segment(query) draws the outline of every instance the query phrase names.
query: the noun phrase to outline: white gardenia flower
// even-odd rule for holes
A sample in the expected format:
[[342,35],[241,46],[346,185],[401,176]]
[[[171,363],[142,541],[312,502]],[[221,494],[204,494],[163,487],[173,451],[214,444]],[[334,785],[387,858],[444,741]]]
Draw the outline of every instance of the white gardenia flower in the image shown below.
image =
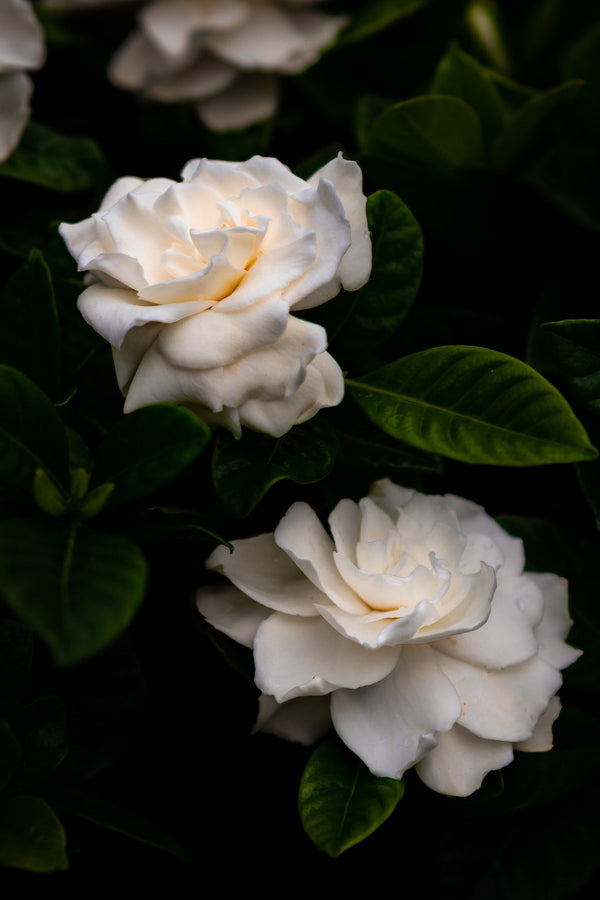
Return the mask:
[[566,581],[553,574],[525,574],[522,542],[510,536],[478,505],[454,496],[429,496],[399,487],[384,478],[357,504],[347,499],[340,501],[328,519],[333,541],[307,503],[294,503],[273,533],[233,542],[234,552],[220,545],[207,560],[207,567],[223,574],[234,584],[199,590],[198,609],[213,626],[254,651],[256,685],[262,690],[256,728],[309,744],[332,727],[375,775],[399,778],[412,765],[426,785],[448,795],[467,796],[479,787],[486,772],[509,764],[515,750],[543,751],[552,747],[551,726],[559,711],[560,670],[575,660],[580,652],[564,643],[570,625]]
[[291,315],[290,311],[312,308],[334,297],[340,289],[355,290],[368,281],[371,265],[371,248],[360,168],[340,155],[305,182],[276,159],[256,156],[241,164],[201,159],[186,163],[180,183],[165,179],[120,178],[109,190],[98,212],[78,224],[61,224],[60,231],[81,271],[88,271],[91,282],[77,303],[85,319],[112,345],[119,386],[126,397],[125,412],[159,401],[186,405],[209,424],[223,425],[239,436],[243,425],[278,437],[322,408],[338,404],[343,396],[343,378],[338,365],[326,351],[327,337],[324,328]]
[[198,114],[207,126],[218,131],[242,128],[263,120],[274,114],[277,104],[277,77],[301,72],[317,61],[321,51],[332,42],[347,19],[340,16],[332,16],[311,8],[321,0],[155,0],[141,8],[138,14],[138,27],[117,52],[109,67],[109,78],[117,86],[163,102],[186,100],[195,101]]
[[45,60],[45,48],[43,31],[28,0],[0,0],[0,161],[5,160],[17,146],[30,114],[29,103],[33,89],[32,81],[24,72],[39,68]]

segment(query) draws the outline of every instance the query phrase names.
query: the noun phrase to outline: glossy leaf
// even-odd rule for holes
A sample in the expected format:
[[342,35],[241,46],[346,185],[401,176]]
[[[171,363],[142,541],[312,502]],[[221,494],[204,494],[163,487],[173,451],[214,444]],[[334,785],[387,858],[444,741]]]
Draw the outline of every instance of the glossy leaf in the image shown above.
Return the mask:
[[26,181],[61,192],[69,192],[87,190],[93,188],[103,174],[105,164],[101,153],[97,145],[92,139],[85,137],[74,137],[60,134],[44,126],[30,122],[24,132],[18,147],[7,160],[0,164],[0,176]]
[[0,315],[2,322],[2,329],[0,333],[0,362],[14,367],[27,376],[51,398],[57,399],[59,388],[59,337],[57,313],[50,272],[42,254],[37,250],[32,250],[26,261],[13,275],[6,284],[0,296]]
[[484,137],[488,145],[502,128],[505,116],[505,108],[494,82],[489,76],[489,71],[472,57],[453,45],[436,70],[431,90],[433,94],[452,96],[462,99],[474,109],[480,120]]
[[32,491],[35,472],[38,468],[44,469],[58,485],[66,489],[68,482],[68,452],[65,432],[60,419],[54,407],[38,387],[24,375],[10,367],[0,365],[0,479],[7,484],[28,493]]
[[363,353],[380,345],[390,338],[408,314],[419,289],[423,268],[424,251],[423,238],[419,224],[407,206],[391,191],[380,191],[367,198],[367,218],[372,237],[373,262],[370,279],[364,287],[354,292],[341,291],[336,298],[324,305],[321,320],[327,329],[330,346],[335,342],[336,351],[342,350],[350,354]]
[[283,479],[288,479],[301,484],[308,484],[324,478],[334,466],[338,451],[338,441],[336,433],[326,420],[318,416],[304,425],[296,426],[279,439],[274,439],[267,436],[245,432],[241,440],[235,440],[230,434],[220,433],[216,439],[212,461],[212,477],[215,490],[226,508],[233,516],[245,517],[274,484]]
[[21,758],[21,748],[18,740],[8,722],[4,720],[0,720],[0,791],[2,791],[10,781],[20,762]]
[[551,353],[553,362],[564,378],[575,398],[595,413],[600,413],[600,320],[575,319],[542,324],[542,334]]
[[385,432],[416,447],[469,463],[517,466],[576,461],[595,458],[597,452],[590,442],[584,429],[561,394],[539,374],[521,361],[492,350],[466,346],[450,346],[431,349],[405,357],[363,377],[346,382],[351,394],[371,419]]
[[169,404],[157,404],[139,409],[123,417],[109,433],[99,449],[92,477],[92,485],[111,482],[116,486],[107,505],[112,508],[142,497],[161,488],[186,469],[199,455],[210,440],[211,432],[197,417],[187,410]]
[[573,81],[535,95],[513,114],[496,140],[492,152],[492,164],[499,169],[509,169],[515,167],[526,153],[530,151],[542,126],[550,116],[559,106],[572,100],[577,96],[583,86],[583,81]]
[[427,0],[372,0],[368,4],[358,11],[351,19],[347,27],[341,34],[338,40],[339,45],[357,42],[371,37],[378,32],[411,15],[423,8],[427,5]]
[[74,664],[98,652],[118,636],[131,621],[144,596],[147,568],[144,557],[135,544],[122,537],[95,531],[87,527],[54,520],[12,519],[0,523],[0,576],[5,601],[49,646],[58,664],[65,665]]
[[20,795],[0,800],[0,866],[14,867],[32,872],[48,872],[68,868],[65,834],[61,824],[51,807],[43,800],[32,796]]
[[446,172],[452,172],[458,168],[482,165],[484,158],[483,138],[479,120],[473,109],[462,100],[455,97],[430,95],[415,98],[394,105],[375,118],[365,139],[363,150],[369,154],[395,160],[409,160],[421,167],[428,167]]
[[403,781],[373,776],[360,759],[353,754],[337,739],[330,739],[319,746],[313,753],[304,771],[299,788],[299,808],[303,828],[315,845],[332,857],[336,857],[374,832],[392,813],[402,797],[404,790]]

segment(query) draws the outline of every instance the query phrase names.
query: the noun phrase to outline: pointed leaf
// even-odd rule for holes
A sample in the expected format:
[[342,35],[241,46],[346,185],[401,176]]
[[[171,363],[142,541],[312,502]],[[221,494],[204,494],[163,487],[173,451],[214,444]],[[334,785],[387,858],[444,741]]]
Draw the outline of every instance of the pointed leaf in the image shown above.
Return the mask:
[[333,469],[338,451],[338,440],[334,429],[320,416],[304,425],[296,426],[278,440],[262,435],[246,432],[240,440],[235,440],[230,434],[220,433],[216,439],[212,461],[212,476],[215,490],[228,511],[233,515],[240,517],[246,516],[273,485],[284,478],[306,485],[324,478]]
[[393,105],[374,120],[364,143],[363,150],[372,155],[394,160],[402,159],[411,161],[421,167],[428,167],[445,172],[452,172],[458,168],[477,166],[483,164],[484,154],[482,132],[478,117],[472,108],[463,101],[454,97],[430,95],[416,98]]
[[2,799],[0,803],[0,866],[7,866],[34,872],[48,872],[68,868],[65,834],[61,824],[51,807],[45,802],[37,797],[22,795]]
[[378,32],[415,13],[427,5],[428,0],[372,0],[368,4],[359,10],[352,18],[347,27],[340,35],[337,43],[343,45],[360,41],[369,38]]
[[100,651],[123,631],[130,622],[143,599],[148,566],[139,548],[128,539],[60,521],[25,519],[12,519],[0,523],[0,578],[5,601],[49,646],[58,664],[65,665],[74,664]]
[[367,206],[368,222],[372,237],[373,259],[370,279],[364,287],[354,292],[340,292],[337,297],[323,306],[320,321],[327,329],[330,346],[335,341],[336,352],[344,351],[350,354],[361,353],[374,348],[387,341],[409,313],[419,288],[423,269],[424,247],[420,226],[411,212],[398,196],[389,191],[380,191],[368,197]]
[[353,397],[372,420],[387,433],[414,446],[469,463],[517,466],[576,461],[595,458],[597,452],[590,442],[584,429],[563,397],[549,382],[523,362],[496,351],[470,346],[450,346],[431,349],[408,356],[364,377],[346,382]]
[[46,127],[30,121],[17,148],[7,160],[0,164],[0,175],[37,184],[61,192],[81,191],[93,188],[101,179],[104,173],[105,163],[97,144],[91,139],[86,137],[74,137],[60,134]]
[[99,449],[92,478],[92,486],[108,482],[116,486],[106,506],[113,508],[144,496],[161,488],[186,469],[200,454],[210,440],[211,432],[193,413],[174,405],[158,404],[139,409],[123,417],[109,433]]
[[404,790],[403,781],[373,776],[360,759],[350,752],[339,740],[334,738],[322,743],[313,753],[302,776],[299,791],[299,808],[303,828],[313,843],[332,857],[336,857],[374,832],[391,814],[402,797]]
[[541,326],[544,339],[552,355],[554,364],[565,379],[575,398],[595,413],[600,413],[600,320],[575,319],[546,323]]
[[7,484],[28,493],[32,491],[35,472],[38,468],[44,469],[58,485],[66,489],[68,482],[68,452],[65,431],[55,408],[37,386],[24,375],[11,367],[0,365],[0,479]]
[[50,272],[42,254],[37,250],[31,250],[26,262],[10,277],[0,296],[0,315],[2,322],[2,329],[0,333],[0,362],[14,367],[26,375],[52,398],[56,400],[59,390],[59,341],[58,320]]

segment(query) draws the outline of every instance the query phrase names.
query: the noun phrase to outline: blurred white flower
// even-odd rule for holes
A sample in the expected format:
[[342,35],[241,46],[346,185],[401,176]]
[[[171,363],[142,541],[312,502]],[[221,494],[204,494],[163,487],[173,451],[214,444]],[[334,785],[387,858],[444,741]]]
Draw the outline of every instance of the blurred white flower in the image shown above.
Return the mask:
[[234,585],[200,588],[197,599],[199,610],[213,626],[254,651],[256,683],[262,692],[256,728],[309,744],[332,727],[375,775],[399,778],[411,766],[433,790],[463,797],[478,789],[486,772],[508,765],[515,749],[541,751],[552,747],[551,726],[561,707],[556,693],[561,684],[560,670],[575,660],[580,653],[564,642],[570,626],[566,581],[553,574],[525,574],[522,543],[505,532],[481,507],[455,496],[428,496],[396,486],[387,479],[378,482],[359,504],[342,499],[328,518],[333,541],[307,503],[294,503],[273,533],[235,541],[233,553],[221,545],[209,557],[207,567],[225,575]]
[[154,100],[166,102],[185,100],[195,101],[198,114],[206,125],[215,130],[238,129],[268,118],[275,112],[277,104],[277,76],[300,73],[317,61],[320,52],[333,41],[347,19],[308,8],[321,0],[169,0],[156,0],[142,7],[138,15],[138,27],[116,54],[109,67],[109,78],[119,87],[138,92]]
[[45,60],[45,48],[43,31],[28,0],[0,0],[0,161],[6,159],[17,145],[30,115],[29,103],[33,89],[32,81],[24,72],[39,68]]
[[78,306],[88,323],[112,344],[119,386],[126,396],[125,412],[155,402],[175,402],[189,407],[209,424],[223,425],[239,437],[242,424],[278,437],[322,408],[340,403],[343,395],[343,377],[337,364],[326,351],[327,337],[323,327],[289,315],[291,310],[307,309],[326,302],[344,288],[354,291],[367,281],[372,263],[361,172],[357,164],[339,156],[304,182],[276,159],[257,156],[240,163],[193,159],[185,166],[180,183],[165,179],[122,178],[111,187],[98,212],[76,225],[61,224],[60,231],[81,271],[88,271],[92,283],[80,297]]

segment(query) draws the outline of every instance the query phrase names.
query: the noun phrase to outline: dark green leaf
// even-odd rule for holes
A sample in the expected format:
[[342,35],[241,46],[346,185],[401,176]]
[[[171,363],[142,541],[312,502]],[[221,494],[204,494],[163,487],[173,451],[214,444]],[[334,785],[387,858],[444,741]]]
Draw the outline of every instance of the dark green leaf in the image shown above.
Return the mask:
[[580,91],[584,82],[574,81],[535,95],[514,113],[506,123],[505,127],[494,143],[492,154],[492,164],[498,169],[509,169],[515,167],[532,148],[543,124],[558,107],[574,99]]
[[22,769],[20,782],[29,787],[43,780],[53,772],[66,757],[68,750],[66,711],[65,705],[61,698],[49,695],[37,699],[23,708],[14,721],[14,728],[22,747]]
[[430,349],[406,357],[361,378],[346,381],[351,394],[371,419],[388,434],[419,448],[470,463],[521,466],[593,459],[597,454],[582,426],[560,393],[538,373],[521,361],[492,350],[465,346],[451,346]]
[[38,387],[20,372],[7,366],[0,366],[0,478],[6,483],[28,493],[32,490],[35,470],[42,467],[58,485],[66,489],[68,482],[68,453],[65,431],[54,407]]
[[394,160],[402,159],[412,161],[418,165],[445,172],[452,172],[461,167],[470,167],[482,165],[484,158],[483,138],[479,120],[473,109],[462,100],[454,97],[429,95],[398,103],[380,114],[373,122],[362,149],[368,154]]
[[323,743],[314,751],[303,774],[299,790],[299,808],[303,828],[315,845],[332,857],[336,857],[374,832],[391,814],[402,797],[404,790],[404,781],[377,777],[371,774],[361,761],[338,740],[334,738]]
[[600,414],[600,320],[576,319],[547,323],[541,326],[543,335],[557,370],[561,373],[576,399],[594,412]]
[[3,799],[0,803],[0,866],[8,866],[34,872],[47,872],[69,868],[66,852],[66,839],[61,823],[50,806],[45,802],[37,797],[22,795]]
[[361,41],[372,36],[378,32],[411,15],[423,8],[427,5],[428,0],[372,0],[352,17],[347,27],[341,34],[338,40],[338,44],[346,44]]
[[216,439],[212,460],[212,478],[215,489],[220,499],[231,514],[240,517],[246,516],[273,485],[284,478],[303,484],[308,484],[324,478],[333,468],[338,451],[338,441],[336,433],[326,420],[319,416],[304,425],[296,426],[279,439],[275,439],[246,431],[240,440],[235,440],[231,435],[221,432]]
[[19,764],[21,759],[21,748],[18,740],[8,722],[4,720],[0,720],[0,792],[9,783]]
[[144,596],[147,566],[141,551],[128,539],[60,521],[13,519],[0,523],[0,578],[5,601],[50,647],[57,662],[61,665],[74,664],[98,652],[113,640],[129,624]]
[[501,129],[505,118],[505,108],[494,82],[489,76],[489,71],[473,58],[453,45],[437,68],[431,90],[433,94],[452,96],[462,99],[474,109],[480,120],[484,137],[488,146]]
[[592,94],[600,102],[600,25],[597,24],[588,31],[570,48],[564,61],[563,71],[566,79],[583,79],[585,83],[585,90]]
[[336,342],[336,347],[350,354],[362,353],[375,348],[390,338],[408,314],[418,291],[422,275],[424,250],[422,233],[418,223],[406,205],[391,191],[380,191],[368,197],[367,207],[368,222],[372,237],[373,262],[370,279],[364,287],[354,292],[343,292],[323,307],[322,321],[328,332],[329,344]]
[[51,398],[57,399],[59,391],[59,341],[58,320],[50,272],[42,254],[37,250],[32,250],[26,261],[9,280],[0,296],[0,314],[3,325],[0,334],[0,362],[14,367],[27,376]]
[[92,139],[85,137],[73,137],[60,134],[31,121],[27,127],[15,152],[0,165],[0,175],[33,183],[62,192],[80,191],[93,188],[104,173],[105,164],[101,153],[97,145]]
[[580,226],[596,232],[600,231],[600,149],[595,144],[573,143],[565,142],[551,145],[543,155],[525,170],[522,180],[538,189],[549,202]]
[[359,436],[355,434],[347,434],[340,430],[340,460],[359,467],[388,473],[410,469],[424,470],[438,473],[443,471],[443,464],[439,457],[422,451],[396,441],[386,440],[386,436],[380,432],[374,431],[370,436]]
[[93,485],[109,482],[115,484],[115,489],[107,505],[112,508],[142,497],[161,488],[186,469],[199,455],[210,440],[211,432],[194,414],[177,406],[165,404],[158,404],[139,409],[123,417],[109,433],[99,449],[92,478]]
[[178,540],[185,539],[197,541],[201,540],[220,543],[233,550],[233,545],[215,533],[208,525],[209,519],[195,511],[169,507],[151,507],[144,510],[141,515],[128,518],[126,523],[127,533],[139,543],[168,540]]
[[176,841],[138,813],[114,804],[101,797],[78,791],[62,790],[51,795],[52,802],[58,811],[80,817],[101,827],[116,832],[136,841],[171,854],[186,861],[192,861],[189,853]]
[[0,717],[7,717],[11,716],[21,702],[27,686],[31,669],[32,653],[32,635],[30,629],[17,620],[2,618],[0,622]]

